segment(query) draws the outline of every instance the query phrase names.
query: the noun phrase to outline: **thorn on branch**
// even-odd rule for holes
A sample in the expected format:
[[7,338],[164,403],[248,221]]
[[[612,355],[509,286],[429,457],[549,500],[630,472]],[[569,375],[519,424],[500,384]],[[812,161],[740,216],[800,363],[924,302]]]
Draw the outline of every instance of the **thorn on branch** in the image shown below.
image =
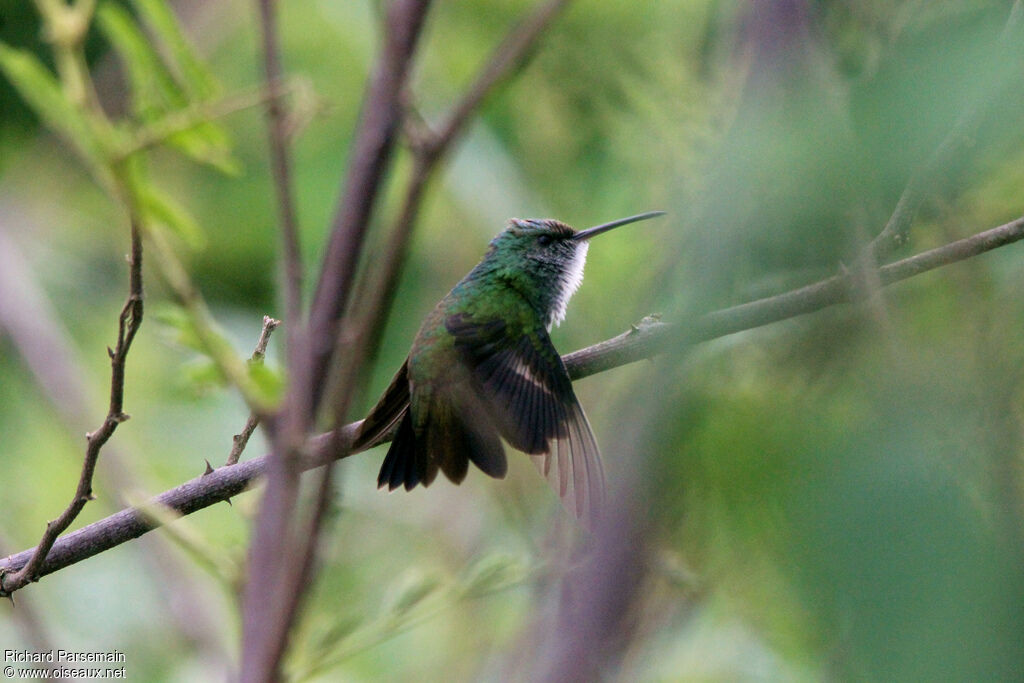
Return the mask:
[[662,323],[662,314],[658,313],[653,313],[645,316],[638,322],[630,325],[630,334],[637,334]]
[[202,476],[207,476],[215,471],[214,470],[214,469],[211,465],[208,459],[206,459],[205,462],[206,466],[205,471],[204,471]]

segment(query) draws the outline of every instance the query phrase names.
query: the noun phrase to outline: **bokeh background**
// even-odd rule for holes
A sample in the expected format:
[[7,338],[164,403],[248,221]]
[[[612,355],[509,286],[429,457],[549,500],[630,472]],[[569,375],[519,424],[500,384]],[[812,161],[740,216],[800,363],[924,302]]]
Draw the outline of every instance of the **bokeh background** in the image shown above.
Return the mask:
[[[867,301],[752,330],[588,378],[575,384],[603,451],[607,476],[642,523],[630,546],[641,570],[604,673],[620,680],[1020,680],[1024,666],[1022,522],[1024,256],[1012,246],[877,292]],[[654,208],[670,214],[594,240],[584,284],[552,339],[563,353],[612,337],[650,313],[672,322],[824,278],[858,262],[858,247],[880,231],[909,180],[966,114],[981,112],[968,144],[932,175],[905,254],[1004,223],[1024,213],[1023,42],[1005,27],[1015,4],[1004,0],[771,2],[578,0],[551,26],[526,69],[494,94],[429,190],[363,407],[369,406],[402,360],[423,315],[478,259],[509,217],[555,217],[581,227]],[[285,667],[293,680],[455,680],[525,678],[533,655],[560,637],[547,618],[572,582],[583,539],[526,458],[513,458],[509,479],[497,483],[474,471],[460,488],[446,483],[389,495],[374,487],[383,448],[344,461],[321,571]],[[59,138],[46,130],[5,78],[0,80],[0,307],[0,555],[30,547],[73,493],[87,431],[103,420],[109,376],[106,352],[126,290],[127,222]],[[19,593],[17,608],[0,604],[2,648],[121,650],[131,680],[186,681],[224,676],[235,664],[240,627],[234,594],[258,495],[249,493],[53,575]],[[238,397],[211,380],[209,363],[183,341],[172,297],[153,269],[146,269],[147,317],[128,362],[126,409],[131,415],[102,454],[96,494],[76,525],[102,518],[130,501],[168,489],[223,461],[248,412]],[[148,154],[149,175],[193,219],[196,233],[174,243],[240,356],[250,353],[265,314],[282,315],[277,292],[278,237],[262,110],[253,107],[221,119],[235,163],[219,170],[159,147]],[[310,116],[294,144],[294,167],[307,280],[314,283],[368,72],[377,51],[382,10],[378,3],[291,0],[280,7],[284,66],[313,92],[292,102]],[[416,107],[429,124],[445,113],[529,2],[448,0],[435,3],[413,79]],[[252,3],[187,0],[171,4],[226,95],[260,83],[258,28]],[[100,31],[92,30],[86,51],[103,106],[115,116],[131,109],[125,71]],[[0,0],[0,40],[53,64],[32,2]],[[410,158],[401,150],[379,213],[382,226],[394,213]],[[272,341],[268,365],[280,372],[283,334]],[[257,436],[246,457],[266,452]]]

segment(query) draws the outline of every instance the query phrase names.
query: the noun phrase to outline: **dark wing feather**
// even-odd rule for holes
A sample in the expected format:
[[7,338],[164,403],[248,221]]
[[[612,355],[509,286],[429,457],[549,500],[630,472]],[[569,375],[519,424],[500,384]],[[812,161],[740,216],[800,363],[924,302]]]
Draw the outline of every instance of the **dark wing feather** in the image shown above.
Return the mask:
[[465,478],[470,460],[485,473],[496,478],[503,478],[507,472],[507,463],[502,445],[497,431],[468,397],[450,392],[436,392],[429,398],[419,435],[427,453],[451,481],[458,484]]
[[408,359],[406,359],[393,378],[391,382],[378,402],[363,421],[353,443],[353,450],[362,450],[377,444],[396,424],[406,416],[410,398],[410,389],[408,379]]
[[556,490],[565,507],[575,516],[588,524],[594,521],[604,497],[604,477],[598,448],[588,421],[574,394],[569,376],[545,329],[539,324],[524,334],[510,335],[502,319],[479,321],[464,313],[446,317],[445,327],[455,338],[455,345],[472,372],[489,413],[502,436],[514,447],[531,455],[538,468]]
[[463,407],[461,398],[448,393],[430,392],[418,399],[416,412],[408,408],[402,412],[401,421],[381,468],[377,486],[394,490],[400,487],[410,490],[418,485],[429,486],[441,470],[456,485],[466,477],[470,460],[487,474],[497,478],[505,477],[507,464],[498,433],[488,419],[473,419],[479,408]]
[[378,487],[382,488],[386,486],[389,490],[393,490],[403,485],[411,478],[415,477],[415,449],[416,443],[410,418],[406,412],[401,422],[383,462],[378,478]]

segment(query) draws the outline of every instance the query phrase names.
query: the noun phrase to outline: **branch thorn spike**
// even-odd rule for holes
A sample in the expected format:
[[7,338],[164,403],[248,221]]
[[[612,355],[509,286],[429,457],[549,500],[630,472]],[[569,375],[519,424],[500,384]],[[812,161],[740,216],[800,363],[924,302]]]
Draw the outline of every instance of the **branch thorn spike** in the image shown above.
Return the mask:
[[211,465],[208,459],[205,460],[206,466],[205,470],[202,476],[206,476],[214,472],[214,468]]

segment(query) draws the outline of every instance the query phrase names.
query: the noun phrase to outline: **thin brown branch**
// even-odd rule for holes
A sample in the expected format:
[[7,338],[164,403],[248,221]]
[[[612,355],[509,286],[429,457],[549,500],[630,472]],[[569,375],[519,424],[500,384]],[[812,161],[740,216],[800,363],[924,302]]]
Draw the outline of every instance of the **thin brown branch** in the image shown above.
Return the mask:
[[[291,381],[283,412],[272,429],[273,455],[268,462],[268,481],[250,547],[249,570],[243,602],[242,680],[253,681],[276,681],[294,618],[306,587],[305,580],[312,565],[316,528],[313,540],[299,538],[296,513],[300,490],[299,450],[314,419],[334,347],[335,336],[349,297],[349,292],[374,204],[392,157],[395,135],[401,120],[401,99],[430,0],[394,0],[388,8],[383,47],[369,85],[346,177],[346,186],[334,220],[307,327],[289,319],[289,369]],[[322,515],[316,511],[312,519],[315,527]],[[264,29],[265,36],[273,37],[272,30]],[[325,498],[327,489],[322,485],[321,496]]]
[[[343,354],[336,355],[341,365],[339,381],[335,384],[331,403],[334,410],[334,424],[343,424],[358,386],[357,377],[377,343],[391,305],[399,271],[406,256],[410,236],[425,185],[443,156],[465,128],[472,114],[492,89],[522,64],[529,50],[567,0],[554,0],[544,4],[506,38],[452,113],[440,134],[426,146],[413,148],[417,158],[401,210],[384,253],[383,263],[377,263],[373,271],[378,273],[377,285],[364,293],[366,297],[357,297],[360,307],[355,310],[353,324],[347,316],[341,325],[351,325],[352,331],[341,336],[351,341]],[[284,619],[290,623],[295,617],[305,588],[314,574],[317,545],[332,495],[332,465],[330,461],[320,474],[313,512],[301,537],[305,539],[292,582],[293,591],[287,604]],[[348,454],[349,445],[335,433],[330,451],[340,458]]]
[[896,248],[907,242],[911,225],[919,210],[941,179],[949,175],[951,170],[963,165],[968,151],[974,146],[976,134],[994,105],[1005,97],[1008,91],[1019,92],[1022,65],[1019,45],[1024,35],[1024,3],[1017,0],[1011,10],[995,50],[1000,52],[999,66],[1001,73],[997,74],[992,85],[973,103],[962,112],[947,135],[931,154],[912,174],[883,230],[867,246],[879,259],[883,259]]
[[264,104],[273,99],[282,100],[292,92],[302,92],[301,82],[277,82],[273,90],[265,88],[252,88],[229,94],[215,101],[194,103],[184,108],[169,113],[157,120],[146,124],[134,132],[132,138],[116,151],[112,161],[118,163],[139,152],[147,150],[160,144],[173,135],[187,131],[213,119],[219,119]]
[[259,0],[257,4],[259,8],[266,90],[268,94],[266,110],[271,167],[277,201],[283,251],[283,275],[286,321],[299,327],[302,313],[302,263],[296,215],[292,191],[289,151],[285,123],[285,114],[282,96],[282,73],[278,46],[276,12],[274,0]]
[[[284,259],[282,271],[286,316],[286,344],[290,385],[279,416],[268,423],[273,451],[268,462],[268,484],[262,500],[249,551],[249,570],[243,593],[243,625],[241,679],[249,681],[270,681],[276,679],[280,661],[286,648],[290,622],[284,623],[281,614],[290,589],[286,582],[288,565],[294,561],[290,530],[300,488],[298,450],[312,421],[309,366],[308,329],[304,323],[301,301],[302,268],[290,184],[289,160],[280,104],[270,99],[267,110],[272,170],[278,201]],[[265,77],[269,88],[277,88],[280,76],[274,0],[258,0],[264,58]]]
[[0,570],[0,595],[9,595],[38,578],[47,556],[60,534],[64,532],[77,517],[88,501],[92,499],[92,480],[101,449],[121,423],[130,417],[123,412],[126,358],[143,317],[142,256],[141,234],[138,223],[133,215],[131,227],[131,252],[129,258],[129,294],[120,314],[117,343],[113,350],[107,349],[111,359],[111,382],[108,414],[99,429],[87,434],[87,447],[78,484],[73,498],[65,510],[54,520],[47,523],[43,536],[27,563],[13,574]]
[[[233,436],[231,449],[225,465],[233,465],[237,463],[251,436],[260,423],[259,416],[255,413],[250,413],[246,423],[241,432]],[[264,316],[262,330],[250,359],[250,363],[262,363],[264,359],[271,334],[280,325],[280,321],[268,316]]]
[[[83,375],[85,364],[74,347],[39,279],[39,274],[8,230],[0,230],[0,330],[9,335],[15,349],[28,368],[54,416],[69,436],[76,439],[90,429],[95,412],[91,389],[86,387]],[[177,629],[202,648],[217,644],[221,629],[210,614],[211,605],[198,586],[191,582],[183,558],[171,552],[166,540],[153,536],[137,548],[134,557],[141,558],[145,565],[141,570],[158,590],[168,618],[173,619]],[[139,459],[124,451],[120,444],[110,440],[103,448],[102,461],[97,468],[93,486],[108,493],[98,504],[104,506],[104,515],[130,505],[123,492],[144,490],[141,478],[136,470]],[[0,209],[0,225],[15,214],[19,213],[17,202],[5,201]],[[37,227],[19,215],[25,235]],[[17,612],[23,611],[20,600]],[[8,545],[0,537],[0,545]],[[50,648],[36,647],[44,652]]]
[[450,113],[434,138],[429,141],[424,151],[427,155],[442,156],[464,131],[476,111],[497,86],[511,77],[526,64],[539,39],[570,0],[549,0],[539,5],[512,30],[495,50],[473,83]]
[[408,248],[425,189],[442,161],[465,131],[474,114],[492,92],[524,67],[541,37],[570,0],[548,0],[539,5],[513,28],[493,52],[465,93],[447,116],[437,134],[421,133],[411,136],[414,163],[400,209],[389,231],[388,242],[381,258],[375,260],[373,268],[365,271],[356,296],[361,320],[359,328],[369,334],[366,339],[356,335],[353,343],[365,343],[371,351],[378,348],[387,317],[379,313],[391,310],[397,286],[399,274],[407,258]]
[[341,315],[349,300],[350,288],[372,210],[379,193],[382,179],[392,159],[395,140],[403,117],[402,94],[405,90],[415,50],[429,5],[429,0],[396,0],[389,6],[382,54],[368,87],[345,180],[345,187],[333,220],[330,239],[313,302],[310,317],[310,328],[313,332],[311,377],[315,378],[312,388],[315,409],[323,392],[323,382],[333,354]]
[[[858,289],[850,285],[849,276],[837,276],[785,293],[710,313],[684,325],[670,324],[647,318],[622,335],[563,356],[569,375],[575,380],[674,350],[684,350],[693,344],[725,336],[856,300]],[[156,527],[154,522],[138,509],[129,508],[60,538],[39,570],[38,576],[47,575],[140,536]],[[882,284],[889,285],[981,254],[1024,239],[1024,221],[1024,216],[1009,223],[884,266],[878,270]],[[155,503],[187,515],[236,495],[247,489],[264,473],[267,461],[266,456],[221,468],[156,496]],[[322,434],[310,440],[302,468],[312,469],[335,457],[331,434]],[[24,567],[34,554],[33,548],[0,561],[0,571],[14,572]],[[350,444],[361,423],[355,422],[340,428],[338,438],[345,444]]]

